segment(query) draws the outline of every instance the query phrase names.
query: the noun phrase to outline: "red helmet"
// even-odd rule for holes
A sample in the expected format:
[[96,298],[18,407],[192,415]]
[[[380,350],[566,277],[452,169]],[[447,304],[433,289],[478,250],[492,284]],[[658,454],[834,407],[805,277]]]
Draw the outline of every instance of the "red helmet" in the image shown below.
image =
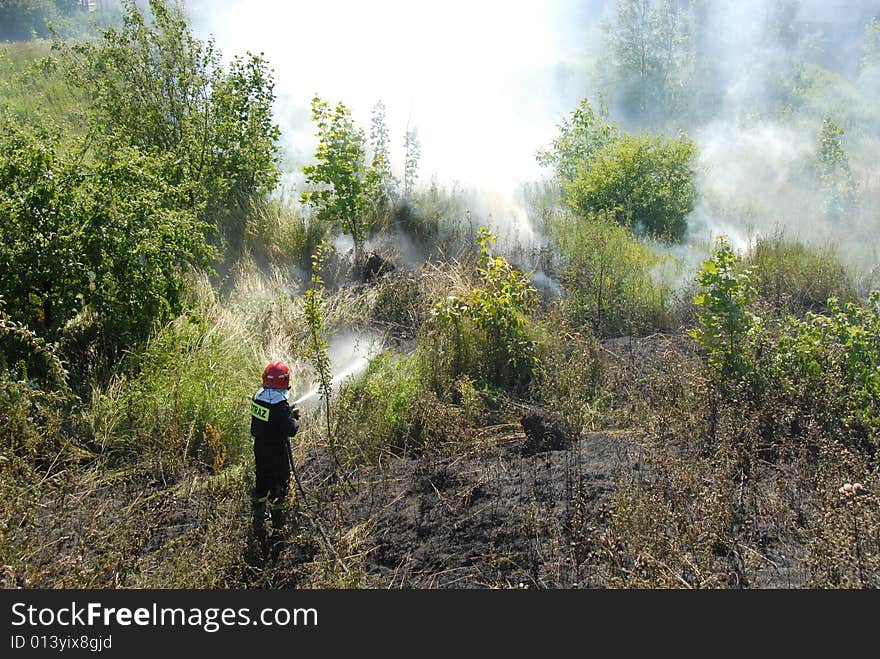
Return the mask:
[[264,387],[271,388],[289,388],[289,368],[281,361],[276,361],[267,365],[263,373],[262,381]]

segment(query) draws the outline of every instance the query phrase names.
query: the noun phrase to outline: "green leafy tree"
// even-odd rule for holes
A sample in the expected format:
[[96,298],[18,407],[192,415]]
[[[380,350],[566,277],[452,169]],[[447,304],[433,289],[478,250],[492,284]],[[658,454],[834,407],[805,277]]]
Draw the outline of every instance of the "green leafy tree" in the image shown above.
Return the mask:
[[88,134],[60,136],[60,131],[22,128],[6,113],[0,126],[0,266],[4,270],[0,290],[10,317],[54,341],[62,336],[68,323],[82,313],[100,330],[109,352],[124,348],[147,335],[155,322],[181,309],[185,271],[204,264],[214,253],[208,239],[218,227],[232,240],[240,233],[228,219],[238,220],[236,206],[273,186],[277,173],[274,162],[276,129],[271,122],[271,79],[259,58],[237,60],[224,70],[212,48],[193,38],[179,8],[156,0],[150,3],[155,23],[148,27],[138,7],[127,2],[123,27],[106,30],[98,41],[69,45],[59,42],[54,45],[68,79],[87,102]]
[[842,219],[852,212],[855,206],[857,189],[848,158],[843,146],[842,139],[845,131],[833,122],[829,116],[823,120],[823,125],[819,138],[817,162],[819,179],[824,195],[824,211],[827,216],[834,219]]
[[751,282],[751,273],[738,267],[738,257],[723,236],[718,238],[710,259],[704,262],[696,277],[699,290],[694,298],[699,326],[690,333],[707,355],[709,363],[716,371],[722,384],[742,374],[747,364],[745,339],[759,321],[749,310],[749,305],[757,293]]
[[351,236],[355,246],[355,259],[359,260],[369,231],[374,221],[376,212],[383,199],[381,169],[366,164],[366,140],[363,131],[356,126],[347,107],[340,101],[332,111],[328,103],[316,96],[312,101],[312,117],[317,127],[318,144],[315,154],[315,163],[303,167],[307,182],[315,187],[302,193],[302,200],[316,209],[318,219],[329,223]]
[[686,217],[693,209],[697,193],[692,165],[697,151],[695,144],[684,136],[672,139],[647,134],[633,135],[627,134],[606,143],[590,160],[582,162],[575,179],[565,187],[570,206],[583,215],[605,212],[613,214],[621,224],[671,242],[680,242],[683,238],[687,229]]
[[90,132],[88,143],[111,152],[117,145],[132,146],[145,153],[163,157],[167,155],[165,175],[170,185],[192,184],[190,203],[199,208],[201,218],[211,223],[230,244],[238,245],[243,237],[245,212],[250,198],[271,191],[278,181],[278,127],[271,121],[275,86],[265,60],[255,55],[235,59],[225,69],[212,42],[204,43],[194,37],[180,6],[161,0],[149,0],[152,21],[150,25],[135,2],[124,0],[123,26],[104,30],[100,40],[77,43],[71,46],[61,42],[54,44],[71,84],[83,91],[90,104],[87,116]]
[[608,124],[606,114],[596,112],[587,99],[582,99],[569,117],[564,118],[558,129],[558,135],[553,141],[549,148],[539,151],[536,157],[539,164],[553,168],[559,181],[564,184],[572,183],[583,165],[592,161],[597,152],[621,135],[617,126]]
[[18,41],[31,39],[34,35],[38,37],[46,37],[50,34],[46,23],[55,20],[59,15],[58,8],[54,0],[0,0],[0,40]]
[[87,306],[96,312],[122,345],[146,334],[155,318],[179,309],[185,268],[203,262],[210,253],[205,238],[205,228],[189,204],[191,184],[170,185],[164,175],[168,160],[146,155],[132,148],[117,150],[112,157],[86,163],[56,154],[57,134],[27,132],[6,120],[0,127],[0,267],[4,273],[0,287],[10,316],[55,340],[67,321]]

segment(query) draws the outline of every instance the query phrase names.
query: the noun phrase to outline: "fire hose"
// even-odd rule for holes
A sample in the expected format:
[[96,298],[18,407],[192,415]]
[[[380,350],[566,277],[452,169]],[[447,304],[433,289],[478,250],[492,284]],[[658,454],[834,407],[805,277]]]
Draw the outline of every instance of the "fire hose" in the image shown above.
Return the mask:
[[[319,521],[318,516],[312,508],[301,481],[293,458],[290,437],[286,437],[286,442],[287,454],[296,485],[308,513],[309,520],[317,529],[323,540],[337,562],[347,575],[349,571],[345,564],[341,559]],[[295,419],[299,419],[299,412],[298,408],[293,408],[292,413]]]

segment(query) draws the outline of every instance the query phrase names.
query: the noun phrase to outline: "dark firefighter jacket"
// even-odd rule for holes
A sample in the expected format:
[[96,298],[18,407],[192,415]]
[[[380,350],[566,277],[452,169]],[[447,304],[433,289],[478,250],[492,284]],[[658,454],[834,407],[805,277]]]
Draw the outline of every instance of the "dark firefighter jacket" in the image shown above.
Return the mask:
[[286,396],[287,390],[264,388],[256,393],[251,402],[251,433],[255,440],[254,449],[257,462],[269,461],[288,465],[287,441],[289,437],[294,436],[298,430],[298,425],[292,414]]

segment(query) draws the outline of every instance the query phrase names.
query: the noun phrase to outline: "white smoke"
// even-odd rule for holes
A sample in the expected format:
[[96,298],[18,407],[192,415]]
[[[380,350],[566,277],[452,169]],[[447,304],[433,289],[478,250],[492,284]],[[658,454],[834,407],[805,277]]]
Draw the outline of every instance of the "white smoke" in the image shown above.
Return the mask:
[[[542,176],[533,154],[554,139],[559,122],[586,96],[596,105],[601,86],[595,63],[608,55],[601,25],[613,20],[614,0],[561,0],[529,3],[498,0],[449,0],[440,4],[397,0],[347,1],[221,0],[185,0],[198,37],[213,36],[226,57],[246,51],[263,52],[274,69],[277,95],[276,118],[283,130],[287,169],[294,173],[310,160],[316,144],[309,106],[313,94],[349,105],[359,125],[368,129],[371,109],[379,99],[385,103],[394,172],[402,177],[403,136],[407,128],[418,127],[421,146],[420,185],[436,180],[442,188],[459,185],[474,221],[491,224],[496,232],[534,240],[535,224],[516,192],[522,184]],[[858,137],[877,150],[877,90],[853,89],[867,80],[858,77],[865,20],[880,13],[878,0],[747,0],[728,2],[700,2],[702,17],[695,46],[700,61],[711,68],[716,104],[699,125],[667,126],[668,133],[682,128],[697,141],[700,200],[689,220],[689,243],[703,247],[721,232],[742,249],[757,235],[783,229],[787,237],[820,244],[841,243],[842,249],[869,261],[876,253],[865,255],[871,233],[879,229],[876,208],[870,208],[844,227],[822,220],[815,182],[803,173],[816,148],[822,117],[827,112],[852,135],[869,124],[875,137]],[[812,86],[807,97],[814,107],[798,110],[798,122],[779,112],[782,84],[792,85],[797,67],[804,62],[823,87]],[[877,154],[866,147],[851,157],[867,199],[879,197],[876,181]],[[642,129],[637,120],[612,114],[611,121],[625,119],[626,129]]]
[[358,125],[369,127],[371,108],[381,99],[387,107],[386,119],[392,140],[391,162],[402,175],[403,139],[407,127],[418,127],[421,144],[420,180],[427,181],[435,174],[442,185],[463,180],[467,185],[509,195],[520,183],[539,176],[534,152],[553,138],[558,120],[585,94],[576,61],[591,27],[599,24],[601,1],[582,2],[576,12],[572,2],[509,3],[503,0],[450,0],[440,3],[417,3],[400,0],[346,1],[342,0],[302,1],[187,0],[186,5],[198,37],[214,36],[225,56],[248,51],[263,52],[274,68],[277,94],[276,117],[282,127],[290,168],[299,168],[310,159],[315,142],[308,104],[315,93],[332,103],[341,101],[351,108]]

